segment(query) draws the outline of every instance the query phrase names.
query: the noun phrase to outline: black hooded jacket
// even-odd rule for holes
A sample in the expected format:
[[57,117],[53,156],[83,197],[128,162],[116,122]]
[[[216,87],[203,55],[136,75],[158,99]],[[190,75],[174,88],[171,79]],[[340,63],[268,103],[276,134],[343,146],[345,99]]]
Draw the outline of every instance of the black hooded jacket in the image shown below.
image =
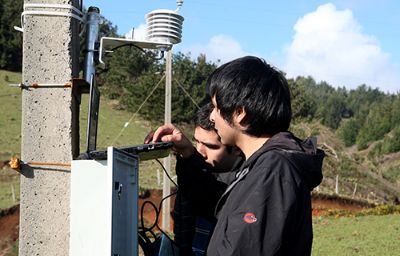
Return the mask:
[[[187,159],[178,158],[177,171],[185,187],[189,188],[191,196],[197,204],[197,210],[203,215],[212,216],[214,212],[218,219],[207,252],[209,256],[219,255],[223,256],[236,255],[311,255],[312,239],[311,198],[310,191],[322,181],[322,162],[325,155],[323,151],[316,148],[316,143],[311,139],[302,141],[288,132],[281,132],[271,138],[247,160],[243,164],[237,172],[235,180],[227,187],[211,178],[201,171],[202,157],[196,154]],[[187,171],[189,166],[191,171]]]
[[227,189],[217,204],[216,210],[218,221],[206,254],[210,256],[219,255],[223,256],[236,255],[310,255],[312,244],[312,224],[310,191],[322,181],[322,163],[324,156],[324,152],[316,148],[315,142],[310,139],[301,141],[288,132],[281,132],[271,138],[242,165],[236,179]]

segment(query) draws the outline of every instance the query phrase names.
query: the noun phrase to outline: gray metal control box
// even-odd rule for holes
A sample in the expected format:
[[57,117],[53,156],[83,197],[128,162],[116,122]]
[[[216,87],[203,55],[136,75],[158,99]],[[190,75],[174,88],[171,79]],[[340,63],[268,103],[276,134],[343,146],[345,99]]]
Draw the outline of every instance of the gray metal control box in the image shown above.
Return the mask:
[[72,161],[71,177],[70,228],[70,256],[92,255],[99,256],[121,256],[130,255],[134,256],[138,255],[138,238],[137,234],[138,224],[138,160],[137,156],[128,154],[123,151],[109,146],[107,150],[107,160],[95,161],[97,160],[76,160]]

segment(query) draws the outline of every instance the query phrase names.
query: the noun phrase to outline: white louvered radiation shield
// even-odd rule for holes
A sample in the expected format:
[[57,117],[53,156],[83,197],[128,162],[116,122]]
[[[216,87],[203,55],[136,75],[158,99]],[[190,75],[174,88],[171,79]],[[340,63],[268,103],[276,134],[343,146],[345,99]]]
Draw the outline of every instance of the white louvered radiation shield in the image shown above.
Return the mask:
[[184,18],[175,11],[162,9],[158,9],[151,12],[146,15],[146,20],[147,28],[146,39],[153,42],[158,42],[176,44],[181,42],[182,34],[182,26]]

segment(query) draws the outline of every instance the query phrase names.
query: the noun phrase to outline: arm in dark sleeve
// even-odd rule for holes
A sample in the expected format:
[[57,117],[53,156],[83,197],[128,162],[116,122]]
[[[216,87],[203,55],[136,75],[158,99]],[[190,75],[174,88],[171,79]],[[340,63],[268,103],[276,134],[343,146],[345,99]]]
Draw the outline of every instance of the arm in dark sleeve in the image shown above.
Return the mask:
[[177,157],[176,172],[178,180],[179,191],[192,201],[197,213],[205,217],[214,217],[214,210],[217,202],[225,190],[227,186],[226,184],[217,180],[210,172],[206,171],[209,167],[200,154],[195,150],[194,154],[188,158]]

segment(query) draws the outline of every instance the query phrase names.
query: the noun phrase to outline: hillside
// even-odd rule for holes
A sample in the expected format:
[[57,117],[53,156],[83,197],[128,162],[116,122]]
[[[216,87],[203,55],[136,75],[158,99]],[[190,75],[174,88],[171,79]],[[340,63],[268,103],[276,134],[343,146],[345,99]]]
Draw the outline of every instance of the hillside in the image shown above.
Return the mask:
[[[318,193],[333,194],[336,192],[336,180],[338,180],[338,191],[341,196],[360,199],[378,203],[386,202],[384,203],[398,202],[400,193],[400,154],[398,153],[383,155],[379,157],[378,163],[371,160],[369,153],[374,146],[374,142],[366,150],[359,151],[354,147],[345,147],[344,143],[338,138],[332,130],[318,123],[313,122],[309,123],[302,122],[292,125],[291,130],[300,137],[316,136],[318,140],[318,145],[326,152],[326,156],[323,167],[324,175],[323,181],[317,189]],[[391,179],[386,179],[390,175]]]
[[[372,143],[367,149],[360,151],[353,147],[346,147],[331,129],[316,122],[297,122],[292,124],[291,129],[298,137],[317,136],[319,146],[324,149],[327,154],[324,164],[324,179],[322,183],[317,189],[318,193],[334,194],[336,187],[336,178],[338,182],[338,193],[347,197],[353,197],[374,202],[394,202],[400,193],[400,152],[371,158],[370,153],[377,142]],[[116,109],[115,101],[106,100],[103,96],[101,100],[98,137],[98,147],[103,148],[112,144],[118,146],[141,143],[147,132],[159,124],[147,122],[129,112]],[[20,74],[0,70],[0,107],[1,111],[0,128],[0,160],[6,160],[15,155],[19,155],[20,149],[21,97],[21,91],[17,88],[8,86],[9,83],[20,83]],[[141,176],[141,186],[155,188],[161,186],[158,179],[160,167],[157,162],[145,162],[141,168],[152,170]],[[85,95],[81,107],[81,148],[84,149],[84,143],[87,109],[87,95]],[[6,178],[17,183],[16,179]],[[10,185],[6,184],[9,191]],[[124,128],[128,121],[129,125]]]

